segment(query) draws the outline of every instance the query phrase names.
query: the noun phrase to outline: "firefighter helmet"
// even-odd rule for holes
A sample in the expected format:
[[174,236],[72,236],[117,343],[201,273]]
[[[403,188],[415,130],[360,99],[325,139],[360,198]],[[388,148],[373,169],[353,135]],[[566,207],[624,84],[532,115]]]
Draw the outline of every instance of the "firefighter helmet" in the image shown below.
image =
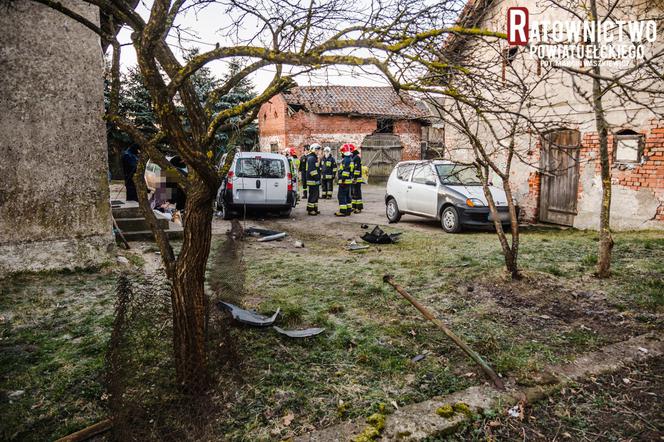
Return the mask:
[[314,143],[309,146],[309,150],[310,152],[314,152],[321,149],[321,148],[320,144],[316,143]]
[[348,156],[352,154],[352,152],[351,148],[352,144],[345,144],[341,147],[340,151],[344,156]]
[[295,147],[290,147],[288,150],[290,155],[293,157],[297,157],[297,151]]
[[329,153],[331,152],[331,148],[329,146],[325,146],[327,147],[323,147],[325,148],[323,149],[324,153]]

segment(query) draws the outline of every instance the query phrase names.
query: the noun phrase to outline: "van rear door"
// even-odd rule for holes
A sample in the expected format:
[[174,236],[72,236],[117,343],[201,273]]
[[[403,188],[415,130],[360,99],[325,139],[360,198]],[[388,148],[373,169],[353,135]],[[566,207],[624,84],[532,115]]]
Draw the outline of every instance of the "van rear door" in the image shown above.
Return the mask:
[[287,202],[288,188],[288,178],[287,180],[288,168],[287,159],[283,158],[263,158],[261,166],[261,175],[265,184],[265,203],[268,205],[285,205]]
[[259,204],[261,205],[265,203],[265,196],[266,186],[261,175],[261,157],[241,157],[237,159],[235,169],[235,175],[233,179],[233,186],[235,194],[233,199],[235,204]]

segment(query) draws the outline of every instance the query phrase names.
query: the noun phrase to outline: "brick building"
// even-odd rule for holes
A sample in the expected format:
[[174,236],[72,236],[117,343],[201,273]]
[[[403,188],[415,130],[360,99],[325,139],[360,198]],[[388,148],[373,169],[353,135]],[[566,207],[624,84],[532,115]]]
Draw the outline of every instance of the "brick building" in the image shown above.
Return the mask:
[[[595,114],[583,94],[591,90],[588,79],[576,78],[575,83],[557,71],[543,79],[540,61],[526,51],[500,40],[490,48],[474,44],[473,38],[451,40],[447,47],[460,59],[468,58],[475,63],[484,65],[497,81],[513,78],[512,67],[532,90],[533,104],[528,111],[532,117],[550,126],[540,134],[519,134],[514,138],[518,160],[513,160],[510,172],[510,183],[524,221],[553,223],[584,229],[598,229],[601,206],[602,188],[600,171],[599,139],[595,123]],[[638,97],[645,106],[636,102],[626,103],[607,93],[603,98],[604,114],[608,127],[612,186],[611,199],[611,227],[615,229],[664,229],[664,122],[661,118],[664,102],[660,96]],[[503,32],[507,29],[507,9],[516,5],[513,0],[469,0],[458,21],[463,26]],[[546,7],[534,0],[521,0],[518,5],[528,8],[530,20],[540,22],[562,20],[577,21],[576,17],[560,8]],[[445,154],[454,159],[473,160],[465,137],[461,136],[451,127],[445,127]],[[662,15],[661,7],[649,2],[639,2],[629,13],[642,20]],[[493,143],[493,133],[478,132],[478,138],[486,145]],[[495,152],[499,164],[505,164],[504,152]],[[656,53],[663,49],[659,40],[652,50]],[[502,67],[496,61],[495,53],[502,54]],[[499,184],[497,176],[492,182]]]
[[362,146],[365,164],[369,165],[371,176],[385,176],[394,163],[403,159],[420,159],[428,145],[428,110],[407,94],[397,94],[391,87],[319,86],[295,87],[274,97],[262,106],[259,112],[259,142],[261,151],[279,152],[288,147],[296,147],[301,154],[303,146],[316,142],[324,146],[331,146],[335,152],[344,142]]

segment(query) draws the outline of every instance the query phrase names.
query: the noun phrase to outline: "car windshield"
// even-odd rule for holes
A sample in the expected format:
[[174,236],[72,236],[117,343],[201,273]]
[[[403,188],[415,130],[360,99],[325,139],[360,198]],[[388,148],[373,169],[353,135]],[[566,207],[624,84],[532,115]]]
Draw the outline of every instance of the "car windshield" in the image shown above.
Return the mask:
[[285,177],[285,167],[283,161],[279,159],[258,158],[242,158],[237,161],[235,173],[237,177],[246,178],[281,178]]
[[442,183],[446,185],[456,185],[477,186],[482,185],[473,166],[469,166],[457,164],[436,164],[436,170]]

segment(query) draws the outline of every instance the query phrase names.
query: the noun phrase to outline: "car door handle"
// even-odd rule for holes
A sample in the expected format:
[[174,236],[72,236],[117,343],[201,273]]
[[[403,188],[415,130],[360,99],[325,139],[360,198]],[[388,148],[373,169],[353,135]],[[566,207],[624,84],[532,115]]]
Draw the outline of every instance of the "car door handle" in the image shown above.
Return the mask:
[[261,185],[261,184],[260,180],[256,180],[256,189],[260,189]]
[[408,189],[412,189],[412,186],[408,185],[410,186],[407,186]]
[[274,185],[274,187],[279,187],[279,183],[277,182],[275,182]]

